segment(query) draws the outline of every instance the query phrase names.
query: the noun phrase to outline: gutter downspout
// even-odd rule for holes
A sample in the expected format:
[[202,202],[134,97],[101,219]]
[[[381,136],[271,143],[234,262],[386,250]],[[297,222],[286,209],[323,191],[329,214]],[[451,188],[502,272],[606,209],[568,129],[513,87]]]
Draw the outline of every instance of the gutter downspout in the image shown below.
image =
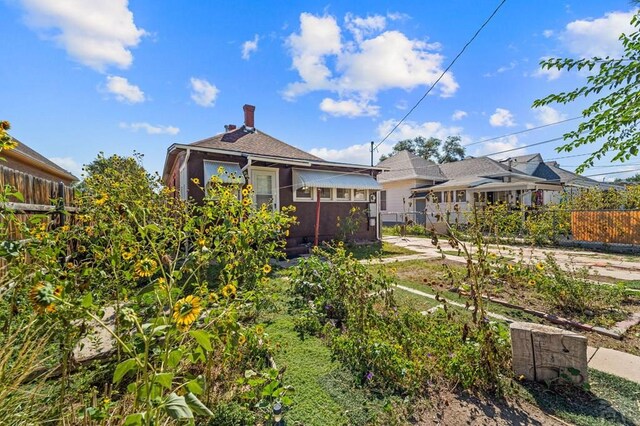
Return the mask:
[[185,188],[186,188],[185,200],[188,199],[189,190],[189,186],[188,181],[189,181],[188,174],[188,161],[190,156],[190,152],[191,152],[190,148],[187,148],[185,158],[183,162],[183,166],[186,170],[187,180]]

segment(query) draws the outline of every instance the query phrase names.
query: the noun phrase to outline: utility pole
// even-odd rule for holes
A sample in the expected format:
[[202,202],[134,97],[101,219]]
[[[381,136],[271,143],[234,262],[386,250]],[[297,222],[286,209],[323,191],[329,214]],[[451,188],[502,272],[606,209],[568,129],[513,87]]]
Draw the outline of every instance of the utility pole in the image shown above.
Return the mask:
[[371,154],[371,167],[375,166],[374,165],[374,141],[371,141],[371,146],[370,150]]

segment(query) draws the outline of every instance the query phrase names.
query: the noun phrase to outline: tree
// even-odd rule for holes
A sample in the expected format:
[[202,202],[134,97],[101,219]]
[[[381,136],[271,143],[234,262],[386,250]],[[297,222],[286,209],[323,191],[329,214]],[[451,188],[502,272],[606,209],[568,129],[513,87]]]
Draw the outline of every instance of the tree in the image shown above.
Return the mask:
[[422,136],[418,136],[413,139],[408,139],[400,141],[394,145],[393,151],[389,156],[383,155],[379,159],[382,161],[397,153],[405,150],[431,161],[439,163],[444,163],[457,161],[463,159],[465,155],[465,150],[460,143],[461,139],[460,136],[448,136],[444,143],[440,139],[433,137],[427,139]]
[[442,146],[442,153],[438,157],[438,163],[448,163],[458,161],[464,159],[465,155],[465,150],[461,144],[461,140],[460,136],[450,136],[449,135]]
[[618,178],[614,179],[614,182],[618,183],[619,182],[640,183],[640,173],[638,173],[633,176],[631,176],[627,178],[621,179],[623,178]]
[[[576,170],[579,174],[592,165],[595,161],[610,152],[614,153],[613,161],[623,162],[639,154],[640,132],[637,127],[640,116],[640,32],[636,31],[629,35],[623,34],[619,37],[625,51],[621,58],[605,58],[567,59],[553,58],[541,61],[542,69],[591,70],[597,69],[597,73],[587,76],[587,84],[572,91],[555,94],[534,101],[533,108],[555,103],[564,104],[570,103],[583,96],[598,95],[602,91],[608,93],[583,110],[582,114],[586,121],[580,123],[576,130],[564,134],[565,145],[557,148],[558,152],[569,152],[578,147],[603,140],[602,146],[594,151]],[[640,26],[640,12],[631,19],[631,25],[637,28]]]

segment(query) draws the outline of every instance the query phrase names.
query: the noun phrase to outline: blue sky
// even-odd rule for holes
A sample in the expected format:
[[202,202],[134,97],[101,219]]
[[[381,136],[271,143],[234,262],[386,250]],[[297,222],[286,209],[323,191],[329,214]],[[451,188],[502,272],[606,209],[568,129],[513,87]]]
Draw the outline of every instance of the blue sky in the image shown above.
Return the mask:
[[[126,155],[136,151],[143,153],[145,168],[161,172],[167,147],[172,143],[189,143],[221,132],[225,124],[242,124],[244,103],[256,105],[256,128],[331,161],[369,163],[369,141],[378,142],[415,104],[500,2],[496,0],[429,2],[220,1],[212,2],[117,0],[0,0],[1,53],[0,119],[12,121],[12,135],[79,176],[81,165],[90,162],[101,151]],[[582,85],[587,75],[575,73],[542,72],[537,64],[543,56],[580,57],[620,55],[619,33],[626,30],[633,10],[629,0],[526,1],[508,0],[432,92],[379,148],[376,157],[389,152],[395,141],[419,135],[440,137],[459,134],[467,144],[578,116],[585,103],[531,110],[534,99]],[[578,125],[576,120],[468,147],[468,155],[483,155],[554,138]],[[540,151],[547,160],[591,151],[591,146],[569,153],[555,153],[556,142],[495,156],[499,158]],[[596,179],[626,176],[615,172],[640,169],[640,159],[615,168],[605,159],[584,174],[611,173]],[[586,157],[559,158],[560,165],[572,170]]]

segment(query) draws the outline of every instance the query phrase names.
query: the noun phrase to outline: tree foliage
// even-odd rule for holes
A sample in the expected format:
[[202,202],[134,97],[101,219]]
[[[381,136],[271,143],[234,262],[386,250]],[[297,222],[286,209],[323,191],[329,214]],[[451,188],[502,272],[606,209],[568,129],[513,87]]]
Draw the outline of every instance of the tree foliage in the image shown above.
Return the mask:
[[465,155],[465,149],[461,144],[461,140],[460,136],[450,136],[446,138],[444,142],[440,139],[434,137],[426,138],[422,136],[418,136],[413,139],[408,139],[400,141],[394,145],[392,153],[388,156],[384,155],[380,157],[380,162],[397,153],[405,150],[431,161],[439,163],[444,163],[458,161],[464,159]]
[[[640,116],[640,32],[636,31],[629,35],[623,34],[619,38],[625,50],[621,58],[603,58],[567,59],[553,58],[541,61],[541,68],[546,69],[589,71],[598,71],[588,76],[586,85],[569,92],[556,93],[534,101],[533,107],[540,107],[554,103],[568,104],[581,97],[596,96],[602,92],[606,93],[581,112],[585,119],[576,130],[564,134],[565,144],[556,150],[568,152],[581,146],[602,141],[602,145],[598,148],[575,170],[580,173],[592,165],[596,159],[600,159],[608,153],[614,153],[613,161],[625,161],[638,154],[640,143],[640,132],[636,129]],[[640,12],[631,19],[631,25],[637,28],[640,26]]]

